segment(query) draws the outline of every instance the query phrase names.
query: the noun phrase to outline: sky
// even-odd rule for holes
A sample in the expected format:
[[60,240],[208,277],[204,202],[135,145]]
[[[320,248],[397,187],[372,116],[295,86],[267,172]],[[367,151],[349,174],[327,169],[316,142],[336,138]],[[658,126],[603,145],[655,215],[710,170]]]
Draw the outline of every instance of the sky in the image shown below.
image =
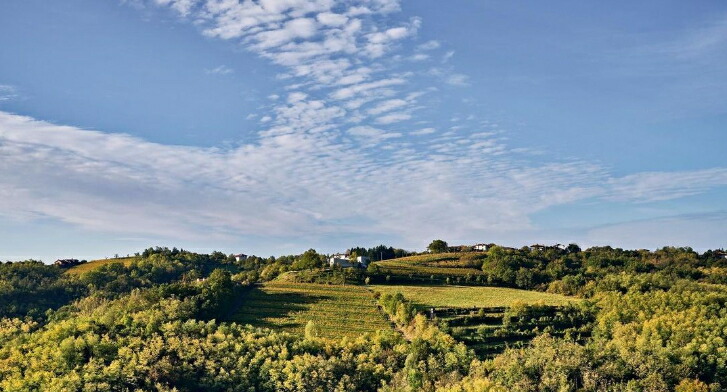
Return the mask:
[[515,247],[537,243],[571,243],[652,249],[668,245],[705,249],[727,248],[727,5],[722,1],[599,2],[591,1],[540,1],[338,0],[7,0],[0,2],[0,260],[76,258],[89,259],[130,254],[153,245],[264,256],[299,253],[311,247],[328,254],[355,246],[389,245],[420,251],[435,237],[456,245],[492,242]]

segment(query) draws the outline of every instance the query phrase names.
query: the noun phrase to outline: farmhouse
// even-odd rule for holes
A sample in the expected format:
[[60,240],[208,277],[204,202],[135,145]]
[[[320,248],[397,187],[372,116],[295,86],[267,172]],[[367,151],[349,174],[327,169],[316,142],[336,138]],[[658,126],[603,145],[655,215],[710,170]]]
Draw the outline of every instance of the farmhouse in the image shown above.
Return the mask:
[[85,262],[85,259],[83,262],[78,260],[79,259],[59,259],[54,262],[54,265],[64,268],[66,268],[74,266],[81,264]]
[[246,260],[248,256],[244,254],[236,254],[234,255],[233,255],[236,261],[242,261]]
[[717,250],[713,251],[713,254],[718,257],[725,258],[727,259],[727,251],[721,250]]
[[350,267],[366,268],[371,260],[367,257],[363,256],[359,256],[352,260],[350,255],[342,254],[334,254],[329,259],[329,264],[331,267],[338,266],[342,268],[352,268]]
[[479,243],[481,244],[476,244],[471,248],[476,251],[487,251],[492,247],[496,245],[494,244],[489,244]]

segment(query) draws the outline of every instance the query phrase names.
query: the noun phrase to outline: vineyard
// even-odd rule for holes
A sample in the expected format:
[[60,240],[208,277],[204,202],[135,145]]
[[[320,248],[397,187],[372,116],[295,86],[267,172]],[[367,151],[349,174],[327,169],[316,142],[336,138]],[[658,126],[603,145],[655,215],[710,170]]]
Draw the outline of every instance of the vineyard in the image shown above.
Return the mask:
[[283,282],[273,281],[252,289],[246,293],[240,306],[232,317],[231,321],[262,327],[268,327],[295,333],[303,333],[306,324],[312,320],[320,329],[322,337],[337,339],[344,336],[353,337],[383,329],[391,329],[390,323],[380,311],[371,292],[360,286],[340,286]]
[[65,272],[71,274],[79,275],[84,273],[98,268],[104,265],[115,263],[121,263],[127,266],[133,262],[137,257],[123,257],[119,258],[102,259],[90,261],[87,263],[77,265],[70,268]]
[[470,308],[491,307],[508,307],[519,303],[530,304],[541,303],[554,306],[564,305],[577,300],[562,295],[500,287],[466,286],[419,286],[397,285],[375,285],[374,290],[383,294],[400,292],[419,309],[426,309],[430,307]]
[[473,309],[449,308],[440,308],[435,311],[435,317],[442,329],[452,335],[455,339],[464,343],[482,357],[491,357],[503,351],[508,347],[522,347],[532,340],[537,334],[547,333],[553,336],[563,337],[567,334],[578,340],[582,340],[590,335],[591,325],[594,316],[589,311],[575,304],[564,306],[552,306],[540,304],[526,306],[517,304],[514,308],[494,307],[484,307]]
[[373,290],[382,294],[393,294],[399,292],[416,307],[418,311],[436,320],[442,329],[471,348],[482,357],[489,357],[502,351],[507,347],[521,347],[543,331],[552,335],[563,336],[567,332],[574,336],[587,336],[589,332],[589,317],[579,308],[580,301],[561,295],[499,287],[374,285]]
[[370,271],[382,277],[388,276],[389,280],[419,283],[444,283],[448,279],[453,283],[483,283],[482,259],[485,257],[485,253],[473,252],[465,253],[450,253],[419,255],[376,262],[370,267]]

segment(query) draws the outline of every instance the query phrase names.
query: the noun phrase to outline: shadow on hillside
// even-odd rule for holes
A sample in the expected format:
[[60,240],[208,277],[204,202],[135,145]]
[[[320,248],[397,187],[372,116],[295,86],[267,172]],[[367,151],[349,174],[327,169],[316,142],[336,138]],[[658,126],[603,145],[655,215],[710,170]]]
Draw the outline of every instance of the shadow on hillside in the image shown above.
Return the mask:
[[[324,296],[310,294],[306,295],[297,293],[268,293],[262,290],[258,287],[252,287],[239,296],[237,302],[229,316],[225,321],[241,323],[242,324],[250,324],[257,327],[274,328],[296,327],[298,325],[291,319],[295,313],[308,310],[311,305],[327,298]],[[265,319],[279,319],[279,321],[272,322]]]

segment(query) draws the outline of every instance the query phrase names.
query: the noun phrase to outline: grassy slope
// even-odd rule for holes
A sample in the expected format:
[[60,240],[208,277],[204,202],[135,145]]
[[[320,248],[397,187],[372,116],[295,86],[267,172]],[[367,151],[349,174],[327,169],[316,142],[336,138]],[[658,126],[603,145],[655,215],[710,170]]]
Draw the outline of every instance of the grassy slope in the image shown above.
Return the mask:
[[382,273],[396,275],[414,275],[424,277],[429,277],[430,275],[441,276],[454,276],[463,277],[467,275],[475,276],[484,274],[481,269],[481,261],[485,254],[478,252],[468,252],[464,253],[448,253],[420,255],[381,261],[373,263],[379,268]]
[[246,294],[242,305],[230,320],[262,327],[267,327],[285,330],[289,332],[302,333],[308,321],[312,320],[320,327],[323,337],[338,338],[345,336],[358,336],[363,333],[392,328],[390,324],[378,308],[372,293],[361,286],[333,286],[314,284],[273,281],[252,289]]
[[122,263],[125,265],[129,265],[136,257],[124,257],[122,258],[116,258],[95,260],[69,268],[66,273],[79,275],[86,272],[93,270],[107,264],[116,263]]
[[416,286],[394,285],[374,285],[373,289],[382,293],[392,293],[401,292],[404,296],[418,306],[435,307],[508,307],[516,302],[533,303],[541,301],[548,305],[564,305],[576,299],[554,294],[499,287],[465,286]]

